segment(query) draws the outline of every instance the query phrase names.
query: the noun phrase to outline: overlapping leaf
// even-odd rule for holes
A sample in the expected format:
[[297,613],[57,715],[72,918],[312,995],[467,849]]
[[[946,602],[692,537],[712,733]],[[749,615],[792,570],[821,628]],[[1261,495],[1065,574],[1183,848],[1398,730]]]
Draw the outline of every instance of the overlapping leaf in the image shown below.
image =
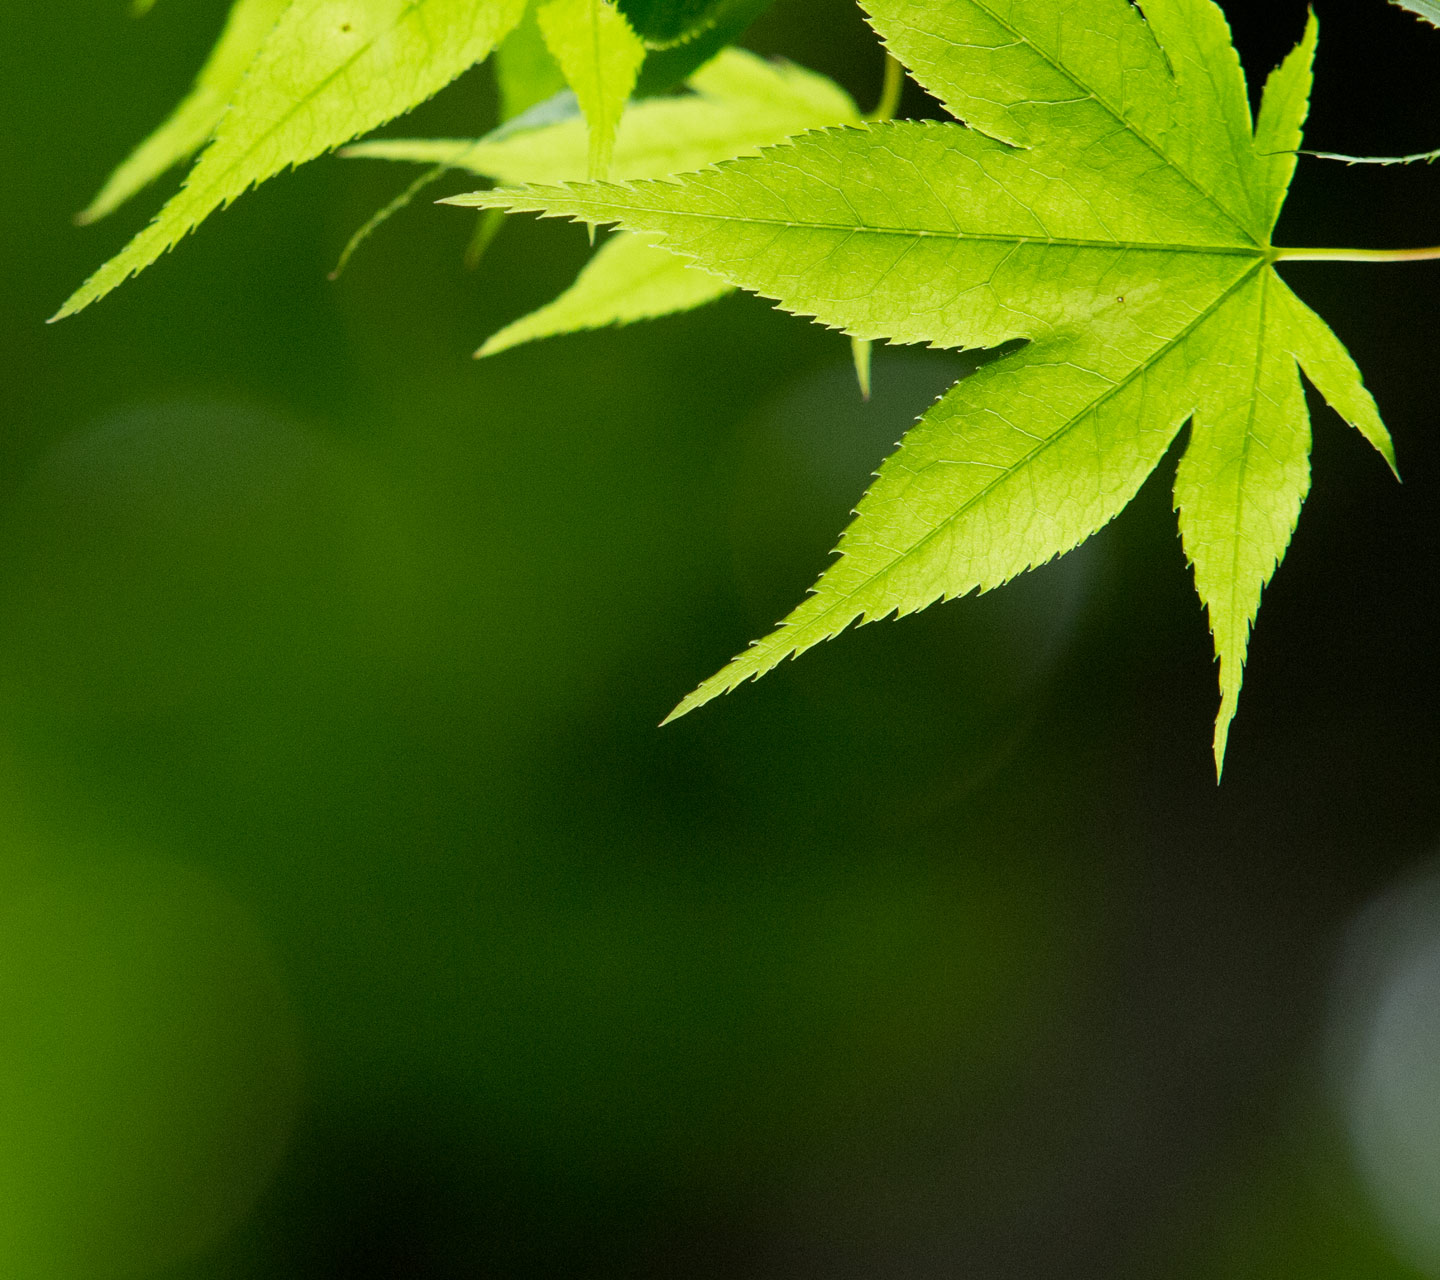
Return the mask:
[[645,46],[612,0],[545,0],[535,12],[545,42],[576,96],[588,126],[588,169],[590,177],[608,177],[616,129],[645,57]]
[[191,157],[209,139],[246,72],[290,0],[236,0],[221,36],[189,94],[168,118],[117,169],[77,221],[88,223],[104,217],[169,169]]
[[[723,52],[690,78],[690,95],[634,103],[620,123],[613,162],[615,175],[629,179],[665,176],[758,151],[793,134],[842,122],[859,123],[859,113],[849,96],[827,78],[789,64],[772,63],[733,47]],[[641,239],[619,233],[605,243],[571,288],[557,300],[495,334],[478,354],[489,355],[535,339],[688,310],[729,292],[732,285]],[[584,123],[574,118],[532,130],[499,130],[495,137],[471,143],[460,140],[388,140],[356,144],[345,155],[453,166],[506,182],[555,182],[582,177],[587,167],[587,145]]]
[[532,4],[528,7],[522,20],[500,45],[495,54],[495,72],[502,122],[510,120],[565,89],[566,83],[563,72],[547,48]]
[[650,47],[664,48],[685,42],[725,21],[739,7],[736,0],[619,0],[619,6],[633,27]]
[[640,231],[725,279],[859,338],[986,348],[1023,338],[1019,351],[985,366],[942,398],[885,463],[811,596],[782,623],[679,705],[678,716],[852,625],[994,586],[1077,545],[1124,507],[1187,420],[1192,428],[1175,487],[1181,527],[1220,660],[1221,705],[1213,744],[1220,769],[1260,595],[1286,548],[1308,483],[1309,423],[1296,367],[1393,462],[1385,429],[1345,349],[1275,274],[1270,234],[1290,181],[1308,96],[1316,26],[1268,82],[1259,121],[1252,126],[1246,86],[1221,13],[1210,0],[1006,0],[866,0],[872,24],[911,73],[965,125],[892,124],[832,130],[676,180],[486,191],[454,202],[543,212]]
[[416,106],[488,54],[520,20],[525,0],[291,0],[255,55],[220,122],[212,142],[201,155],[184,186],[145,230],[86,282],[63,306],[56,319],[81,310],[157,259],[210,214],[284,168],[304,162]]

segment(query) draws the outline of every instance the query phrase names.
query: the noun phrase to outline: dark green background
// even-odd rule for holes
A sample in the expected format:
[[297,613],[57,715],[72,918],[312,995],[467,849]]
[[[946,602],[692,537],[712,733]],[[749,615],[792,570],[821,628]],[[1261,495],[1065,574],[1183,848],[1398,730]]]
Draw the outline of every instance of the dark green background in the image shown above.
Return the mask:
[[[219,0],[164,0],[140,23],[116,0],[17,1],[0,15],[0,283],[0,1272],[19,1277],[780,1277],[1403,1276],[1357,1183],[1322,1079],[1331,978],[1347,924],[1374,894],[1437,851],[1440,706],[1432,631],[1440,543],[1439,266],[1296,265],[1285,274],[1352,347],[1396,437],[1405,485],[1317,405],[1314,491],[1263,611],[1221,790],[1210,769],[1215,670],[1168,506],[1174,458],[1091,547],[997,594],[852,634],[662,732],[654,726],[676,700],[802,596],[883,452],[968,360],[948,353],[879,349],[873,403],[857,402],[843,339],[742,297],[675,320],[469,360],[485,335],[559,291],[585,259],[582,229],[517,219],[474,275],[460,267],[472,215],[419,203],[387,225],[336,284],[325,279],[349,233],[412,176],[378,164],[321,160],[248,196],[115,296],[59,327],[42,320],[159,205],[160,192],[83,232],[69,218],[186,87],[221,22]],[[1310,146],[1405,152],[1440,145],[1440,35],[1376,0],[1319,0],[1322,36]],[[1278,238],[1288,243],[1396,246],[1440,242],[1440,171],[1347,169],[1304,161]],[[837,76],[867,107],[879,93],[881,56],[850,0],[781,0],[747,40]],[[1228,5],[1251,76],[1267,71],[1302,30],[1303,2]],[[475,133],[494,112],[483,68],[389,133]]]

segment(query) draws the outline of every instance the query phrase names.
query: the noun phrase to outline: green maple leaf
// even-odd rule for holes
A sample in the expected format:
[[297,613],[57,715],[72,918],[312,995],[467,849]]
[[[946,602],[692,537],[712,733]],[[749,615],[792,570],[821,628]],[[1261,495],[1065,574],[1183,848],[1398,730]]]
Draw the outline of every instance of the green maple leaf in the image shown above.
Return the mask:
[[454,203],[544,212],[644,233],[723,278],[861,339],[986,348],[1022,338],[1022,348],[983,367],[940,399],[884,464],[812,594],[784,622],[682,701],[672,719],[851,626],[995,586],[1074,547],[1123,509],[1187,421],[1191,431],[1175,486],[1181,532],[1216,645],[1221,696],[1213,749],[1219,773],[1261,593],[1284,553],[1308,486],[1309,422],[1298,371],[1394,465],[1390,440],[1355,365],[1328,327],[1294,295],[1273,268],[1279,259],[1340,253],[1274,249],[1270,236],[1292,177],[1310,85],[1317,24],[1268,81],[1258,121],[1252,122],[1245,83],[1222,13],[1208,0],[882,0],[866,0],[870,20],[896,58],[963,124],[894,123],[810,133],[761,154],[674,180],[477,192]]
[[533,3],[527,9],[521,21],[496,50],[494,66],[502,122],[514,118],[566,88],[564,74],[545,44]]
[[487,339],[475,355],[484,358],[535,340],[616,325],[623,325],[699,308],[732,292],[730,283],[688,265],[643,237],[619,233],[606,240],[570,287],[554,300],[504,327]]
[[646,54],[644,43],[612,0],[546,0],[535,12],[544,41],[574,92],[587,122],[589,135],[588,169],[590,178],[608,176],[616,130]]
[[215,47],[186,98],[154,133],[144,140],[114,172],[88,207],[76,219],[85,225],[102,218],[175,165],[189,158],[210,138],[251,63],[290,0],[237,0]]
[[96,273],[62,307],[55,320],[79,311],[152,263],[210,215],[268,177],[318,155],[414,107],[489,54],[522,17],[525,0],[290,0],[249,64],[215,130],[214,138],[201,154],[181,191],[169,201],[154,221]]
[[649,47],[662,49],[687,42],[729,20],[742,6],[745,0],[617,0],[627,18]]
[[[633,103],[620,122],[613,161],[614,175],[626,179],[667,176],[760,150],[795,133],[839,123],[860,123],[861,115],[847,93],[825,77],[791,64],[773,63],[731,47],[689,77],[690,94]],[[611,237],[561,297],[494,334],[476,354],[488,356],[532,340],[690,310],[731,292],[732,285],[641,238],[620,233]],[[587,168],[587,143],[583,122],[570,119],[528,130],[500,129],[493,137],[470,142],[452,139],[387,139],[348,147],[343,155],[455,167],[506,182],[554,182],[581,178]]]

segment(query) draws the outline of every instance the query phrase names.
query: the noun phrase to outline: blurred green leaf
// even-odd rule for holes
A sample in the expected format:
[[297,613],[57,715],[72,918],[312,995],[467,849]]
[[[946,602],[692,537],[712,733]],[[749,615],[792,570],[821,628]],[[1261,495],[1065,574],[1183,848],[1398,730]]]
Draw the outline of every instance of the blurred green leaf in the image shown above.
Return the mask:
[[698,31],[681,43],[652,51],[642,68],[635,92],[640,97],[652,96],[666,92],[682,81],[726,46],[738,40],[756,19],[772,6],[773,0],[733,0],[715,13],[713,24]]
[[[625,181],[682,173],[760,150],[795,133],[843,121],[859,121],[858,109],[845,91],[828,78],[789,63],[771,63],[743,50],[730,48],[689,78],[690,95],[637,102],[626,112],[618,128],[612,164],[615,179]],[[388,159],[428,165],[442,163],[510,184],[559,183],[576,179],[585,169],[588,147],[584,122],[574,117],[533,129],[501,128],[483,139],[385,139],[355,144],[340,153],[347,158]]]
[[604,243],[571,286],[555,300],[492,335],[476,354],[487,357],[529,341],[613,325],[621,325],[693,309],[732,292],[730,283],[690,266],[683,260],[651,244],[646,238],[617,233]]
[[1440,4],[1433,0],[1392,0],[1393,3],[1409,11],[1435,26],[1440,27]]
[[721,23],[740,7],[735,0],[619,0],[619,6],[634,28],[650,47],[663,48],[687,41]]
[[536,7],[531,3],[520,23],[501,43],[495,54],[494,65],[500,102],[500,119],[509,121],[566,88],[565,76],[546,45],[536,17]]

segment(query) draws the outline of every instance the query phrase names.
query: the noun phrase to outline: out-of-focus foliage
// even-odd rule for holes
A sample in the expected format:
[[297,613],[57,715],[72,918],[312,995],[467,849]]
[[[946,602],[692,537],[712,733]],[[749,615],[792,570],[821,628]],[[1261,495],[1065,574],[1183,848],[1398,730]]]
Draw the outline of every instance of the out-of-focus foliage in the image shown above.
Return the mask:
[[1390,1],[1422,18],[1434,26],[1440,26],[1440,5],[1435,4],[1435,0],[1392,0]]

